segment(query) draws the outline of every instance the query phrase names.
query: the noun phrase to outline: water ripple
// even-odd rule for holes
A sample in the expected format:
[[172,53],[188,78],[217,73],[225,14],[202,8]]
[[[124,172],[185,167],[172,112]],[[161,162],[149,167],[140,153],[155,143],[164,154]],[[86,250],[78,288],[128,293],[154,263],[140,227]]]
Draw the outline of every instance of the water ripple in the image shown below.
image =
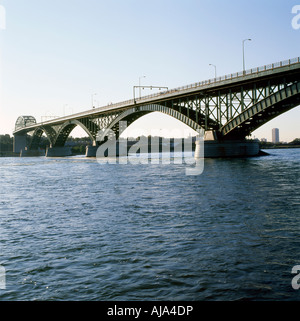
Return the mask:
[[185,176],[184,165],[99,165],[95,160],[80,158],[53,159],[37,158],[0,159],[1,178],[0,205],[1,222],[0,229],[0,264],[6,268],[7,290],[0,290],[0,300],[298,300],[298,293],[291,288],[291,268],[300,262],[298,257],[300,224],[299,150],[277,151],[268,157],[243,159],[206,159],[204,174],[197,176]]

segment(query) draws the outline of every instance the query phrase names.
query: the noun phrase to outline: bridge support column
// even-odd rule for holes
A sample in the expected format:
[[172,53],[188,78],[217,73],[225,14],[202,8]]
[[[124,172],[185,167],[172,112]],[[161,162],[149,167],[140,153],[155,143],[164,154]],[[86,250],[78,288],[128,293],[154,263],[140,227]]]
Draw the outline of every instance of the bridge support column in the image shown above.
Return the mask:
[[195,158],[202,158],[200,157],[209,158],[234,157],[240,157],[255,156],[260,154],[259,144],[258,141],[248,140],[233,140],[223,141],[219,140],[215,131],[206,131],[204,139],[204,154],[202,150],[203,146],[196,141],[195,152]]
[[46,151],[46,157],[61,157],[72,156],[72,152],[71,147],[66,147],[66,146],[64,147],[48,147]]
[[[208,141],[204,141],[204,158],[209,158],[232,157],[241,157],[254,156],[258,156],[260,152],[259,145],[257,141],[246,140],[240,141],[226,141],[220,142],[222,141],[210,140],[212,141],[206,140]],[[196,143],[195,157],[197,158],[198,153],[197,152],[197,145]]]
[[97,150],[99,146],[92,146],[90,145],[86,147],[86,152],[85,156],[88,157],[96,157]]
[[27,143],[26,140],[26,134],[24,135],[14,135],[13,144],[13,152],[16,153],[20,153],[23,149],[23,152],[26,148]]
[[204,137],[204,141],[216,141],[218,140],[217,133],[215,130],[210,130],[212,131],[206,131]]

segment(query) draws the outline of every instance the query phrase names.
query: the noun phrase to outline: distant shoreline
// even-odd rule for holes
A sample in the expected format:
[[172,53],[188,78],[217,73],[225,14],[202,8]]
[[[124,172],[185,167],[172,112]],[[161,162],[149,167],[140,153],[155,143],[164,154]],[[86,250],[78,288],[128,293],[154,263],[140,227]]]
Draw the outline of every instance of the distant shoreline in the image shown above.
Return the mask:
[[0,157],[20,157],[20,154],[18,153],[16,153],[8,151],[0,151]]
[[[278,149],[296,149],[300,148],[300,145],[283,145],[283,144],[281,145],[264,146],[260,146],[260,150]],[[11,157],[20,157],[20,155],[21,154],[8,151],[0,151],[0,158]],[[85,155],[84,154],[78,153],[73,153],[75,154],[71,156],[81,155]]]
[[276,145],[268,146],[266,145],[260,146],[260,149],[283,149],[300,148],[300,145],[287,145],[284,144],[280,145]]

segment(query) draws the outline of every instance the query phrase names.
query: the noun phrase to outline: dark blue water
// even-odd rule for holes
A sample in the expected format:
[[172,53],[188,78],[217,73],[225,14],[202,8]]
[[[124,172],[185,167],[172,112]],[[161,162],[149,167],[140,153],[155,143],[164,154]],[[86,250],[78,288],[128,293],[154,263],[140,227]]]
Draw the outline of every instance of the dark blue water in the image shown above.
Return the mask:
[[39,158],[0,158],[0,263],[6,270],[6,289],[0,290],[0,300],[246,300],[299,300],[300,290],[294,290],[291,285],[293,265],[300,264],[300,189],[299,181],[300,149],[271,150],[271,156],[242,159],[206,159],[203,175],[185,176],[185,164],[154,165],[112,164],[100,165],[94,159],[74,158],[53,159]]

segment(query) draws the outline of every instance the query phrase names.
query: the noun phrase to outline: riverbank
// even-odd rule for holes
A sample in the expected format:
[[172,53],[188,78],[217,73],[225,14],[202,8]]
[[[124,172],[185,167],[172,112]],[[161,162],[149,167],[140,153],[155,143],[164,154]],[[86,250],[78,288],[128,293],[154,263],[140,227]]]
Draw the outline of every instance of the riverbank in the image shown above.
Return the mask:
[[[282,144],[276,144],[276,145],[269,143],[265,144],[260,144],[260,151],[259,156],[264,156],[268,154],[262,151],[263,150],[276,149],[287,149],[300,148],[300,145]],[[85,150],[86,146],[82,146],[80,145],[78,146],[73,146],[72,149],[72,156],[83,155],[85,155]],[[20,155],[19,153],[15,153],[11,151],[0,151],[0,157],[20,157]]]
[[0,151],[0,157],[19,157],[20,155],[19,153],[15,153],[11,151]]

